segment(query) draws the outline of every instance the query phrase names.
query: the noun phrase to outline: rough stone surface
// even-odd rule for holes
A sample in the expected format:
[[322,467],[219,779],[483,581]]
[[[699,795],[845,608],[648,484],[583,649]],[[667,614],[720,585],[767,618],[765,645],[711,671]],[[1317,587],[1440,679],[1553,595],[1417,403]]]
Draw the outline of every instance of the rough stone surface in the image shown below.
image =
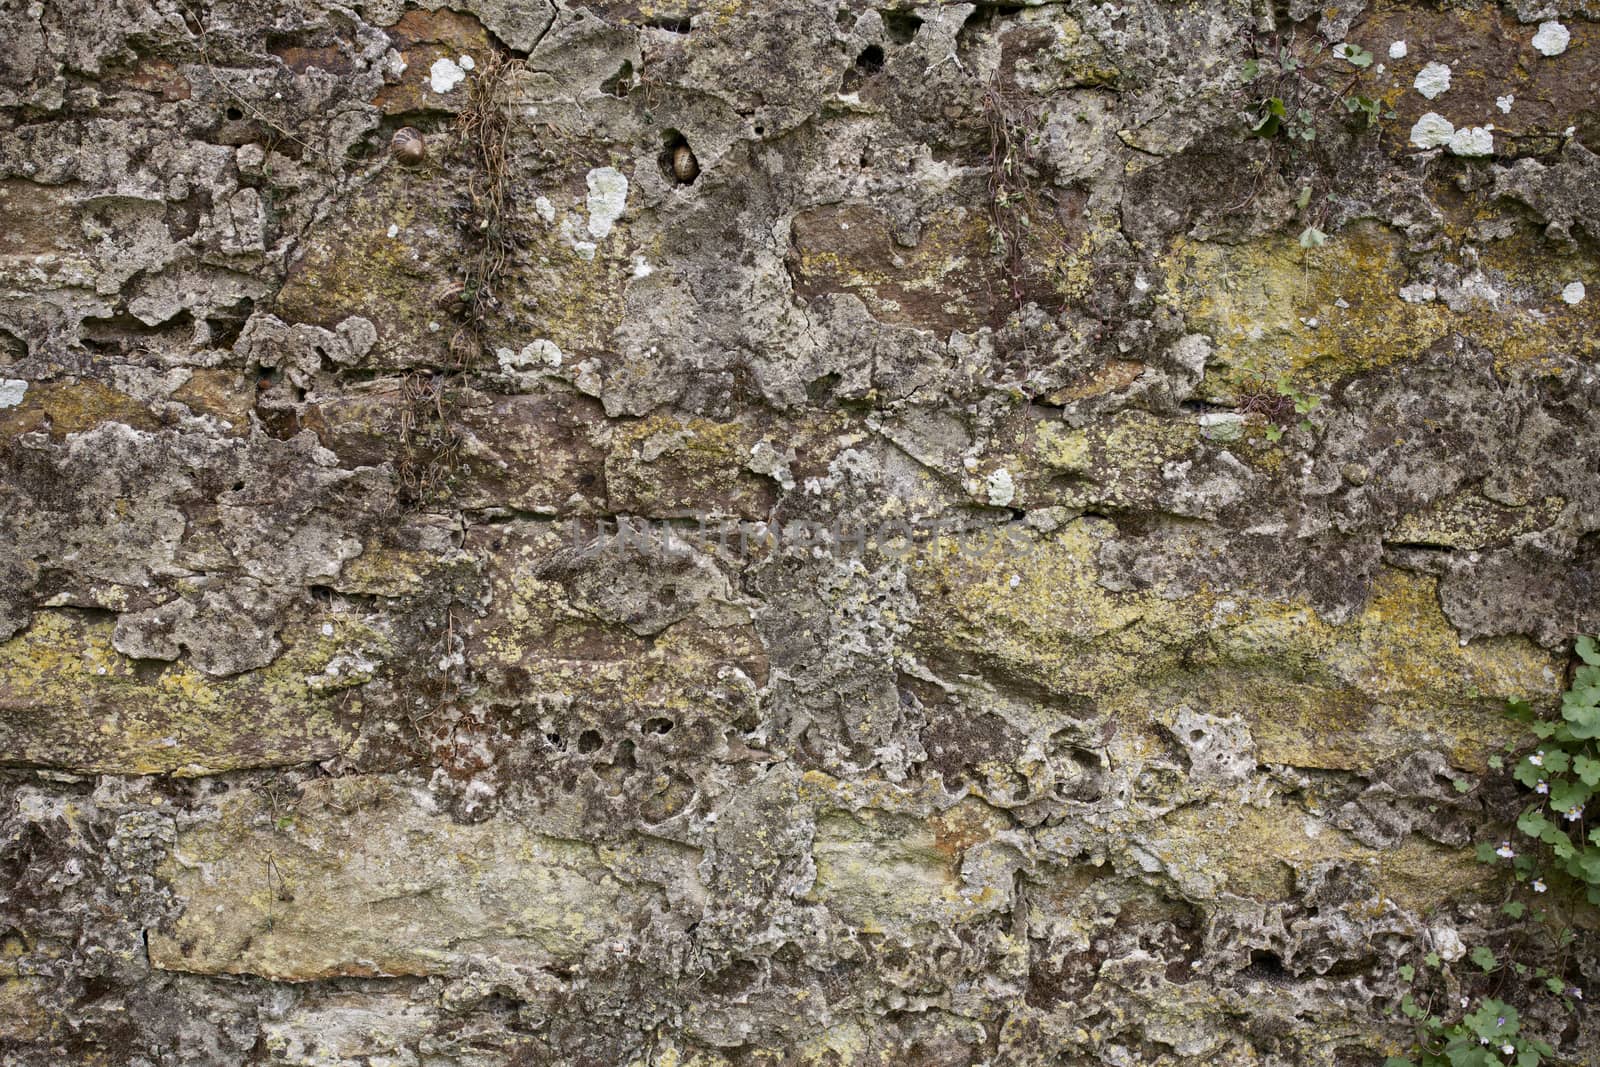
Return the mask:
[[[840,1064],[1374,1067],[1405,1047],[1397,967],[1486,935],[1504,886],[1471,849],[1501,804],[1488,757],[1514,736],[1502,700],[1554,706],[1573,634],[1600,630],[1600,299],[1600,29],[1592,3],[1279,5],[1132,3],[549,2],[48,0],[7,5],[0,43],[0,1065],[294,1065],[329,1067]],[[1303,58],[1314,139],[1250,135],[1262,89],[1240,67],[1283,46]],[[1600,1049],[1600,1021],[1584,1013],[1547,1032],[1576,1063]],[[1378,122],[1331,95],[1357,73],[1339,43],[1383,57],[1358,75]],[[1568,976],[1600,993],[1594,940],[1575,946]],[[425,138],[425,159],[403,167],[389,148],[403,126]]]

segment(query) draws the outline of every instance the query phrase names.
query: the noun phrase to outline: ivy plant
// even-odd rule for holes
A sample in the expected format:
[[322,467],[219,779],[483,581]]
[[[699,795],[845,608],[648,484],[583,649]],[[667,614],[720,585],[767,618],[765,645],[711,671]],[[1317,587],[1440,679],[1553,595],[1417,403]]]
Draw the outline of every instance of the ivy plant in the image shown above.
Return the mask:
[[[1508,714],[1528,727],[1529,741],[1507,748],[1507,757],[1521,750],[1511,771],[1521,797],[1513,835],[1477,845],[1479,861],[1510,867],[1512,890],[1499,909],[1504,922],[1495,939],[1501,952],[1486,944],[1458,950],[1454,966],[1436,951],[1397,970],[1406,988],[1399,1010],[1416,1027],[1417,1039],[1410,1058],[1391,1057],[1384,1067],[1536,1067],[1563,1063],[1550,1043],[1532,1033],[1523,1019],[1532,1013],[1551,1020],[1577,1011],[1584,992],[1569,978],[1570,951],[1578,937],[1569,922],[1573,909],[1600,905],[1600,828],[1590,829],[1587,810],[1600,788],[1600,642],[1582,635],[1573,643],[1577,663],[1556,719],[1540,719],[1526,701],[1508,701]],[[1505,770],[1506,760],[1497,756],[1488,760],[1491,770]]]

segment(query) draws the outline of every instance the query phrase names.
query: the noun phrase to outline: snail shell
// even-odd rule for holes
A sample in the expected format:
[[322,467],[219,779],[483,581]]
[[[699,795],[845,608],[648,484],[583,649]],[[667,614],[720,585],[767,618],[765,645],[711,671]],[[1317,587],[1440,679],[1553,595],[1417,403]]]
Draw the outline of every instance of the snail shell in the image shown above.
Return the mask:
[[394,133],[391,143],[391,150],[394,157],[404,165],[413,166],[421,163],[426,156],[426,142],[424,136],[413,127],[404,127]]
[[687,184],[693,181],[699,173],[699,167],[698,162],[694,154],[687,144],[679,144],[673,149],[671,161],[673,174],[677,181]]

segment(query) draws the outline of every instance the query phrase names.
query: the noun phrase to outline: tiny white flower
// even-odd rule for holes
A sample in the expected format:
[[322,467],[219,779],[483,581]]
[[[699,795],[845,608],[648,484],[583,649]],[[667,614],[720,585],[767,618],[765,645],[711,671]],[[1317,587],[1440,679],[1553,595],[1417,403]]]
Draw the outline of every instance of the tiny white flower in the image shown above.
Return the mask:
[[1545,780],[1542,779],[1537,782],[1535,789],[1536,793],[1541,794],[1549,794],[1549,783]]
[[1515,1052],[1514,1046],[1508,1043],[1501,1045],[1501,1052],[1504,1054],[1509,1056]]
[[1543,758],[1544,752],[1541,750],[1527,757],[1529,763],[1535,766],[1543,766]]
[[1547,886],[1542,880],[1537,878],[1532,881],[1531,885],[1535,892],[1542,893],[1547,890]]
[[1503,841],[1496,850],[1496,854],[1502,858],[1510,859],[1514,857],[1515,853],[1508,841]]
[[1569,995],[1577,999],[1582,1000],[1583,998],[1581,989],[1574,986],[1568,990]]
[[1567,821],[1576,821],[1583,816],[1583,807],[1580,805],[1574,805],[1565,811],[1565,817]]
[[1460,1004],[1463,1009],[1469,1007],[1470,1003],[1470,998],[1463,996],[1465,997],[1460,998]]

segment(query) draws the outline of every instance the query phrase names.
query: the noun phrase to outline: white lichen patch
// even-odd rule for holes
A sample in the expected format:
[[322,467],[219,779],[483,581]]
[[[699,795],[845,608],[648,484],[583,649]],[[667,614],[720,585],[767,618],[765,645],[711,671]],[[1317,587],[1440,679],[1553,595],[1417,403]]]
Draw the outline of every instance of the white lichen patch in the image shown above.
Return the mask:
[[1570,305],[1576,305],[1582,302],[1586,296],[1586,289],[1584,283],[1580,281],[1573,281],[1565,286],[1562,291],[1561,296],[1564,302]]
[[1451,68],[1446,64],[1431,61],[1416,74],[1414,81],[1414,87],[1421,95],[1430,100],[1434,99],[1448,90],[1451,84]]
[[546,197],[541,195],[534,200],[534,210],[545,223],[553,223],[555,216],[555,209],[553,203]]
[[1509,114],[1514,103],[1514,95],[1508,94],[1496,98],[1496,106],[1503,114]]
[[1437,299],[1437,287],[1431,283],[1422,282],[1405,285],[1398,291],[1402,300],[1408,303],[1425,303]]
[[475,69],[475,60],[469,55],[461,55],[457,61],[459,66],[465,71],[470,71]]
[[442,95],[451,91],[465,79],[466,71],[462,66],[447,57],[442,57],[435,61],[430,70],[429,84],[433,92]]
[[1408,44],[1403,40],[1396,40],[1390,44],[1388,51],[1389,58],[1393,60],[1398,60],[1406,57],[1408,53]]
[[1493,155],[1493,142],[1492,127],[1462,127],[1454,132],[1448,141],[1447,148],[1454,155],[1466,157],[1480,157]]
[[21,404],[29,385],[28,381],[17,379],[0,379],[0,409],[15,407]]
[[621,172],[609,166],[589,170],[585,180],[588,188],[587,207],[589,214],[588,231],[597,239],[602,239],[609,235],[615,223],[624,211],[629,182]]
[[499,364],[502,368],[509,371],[522,370],[538,366],[560,368],[564,356],[558,345],[548,339],[538,338],[526,345],[519,351],[513,351],[508,348],[499,348],[496,353]]
[[1562,23],[1553,20],[1541,23],[1531,42],[1535,50],[1548,57],[1558,56],[1566,51],[1570,42],[1570,33]]
[[746,467],[754,473],[773,478],[786,490],[792,490],[796,483],[786,457],[781,453],[767,440],[760,440],[753,446]]
[[1428,112],[1421,116],[1413,126],[1409,136],[1411,143],[1419,148],[1430,149],[1439,147],[1448,143],[1455,131],[1453,124],[1438,113]]
[[1015,485],[1009,470],[1002,468],[991,473],[985,480],[985,488],[989,504],[998,507],[1009,506],[1015,497]]
[[1209,439],[1221,441],[1229,441],[1236,440],[1242,436],[1244,425],[1244,416],[1233,412],[1212,412],[1199,415],[1198,422],[1204,435]]

